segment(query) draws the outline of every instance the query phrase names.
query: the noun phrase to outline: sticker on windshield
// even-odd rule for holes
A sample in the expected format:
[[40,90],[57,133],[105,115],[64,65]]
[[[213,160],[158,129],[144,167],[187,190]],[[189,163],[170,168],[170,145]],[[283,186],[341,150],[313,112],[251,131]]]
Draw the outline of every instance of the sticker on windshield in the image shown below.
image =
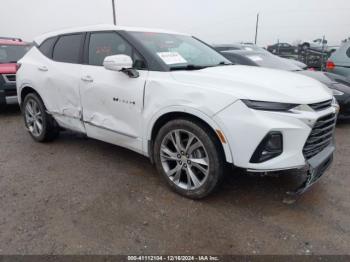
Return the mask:
[[258,56],[249,56],[247,57],[253,61],[258,62],[256,61],[261,61],[264,59],[262,57]]
[[179,53],[175,52],[157,52],[158,56],[168,65],[176,64],[180,64],[187,63],[187,62]]

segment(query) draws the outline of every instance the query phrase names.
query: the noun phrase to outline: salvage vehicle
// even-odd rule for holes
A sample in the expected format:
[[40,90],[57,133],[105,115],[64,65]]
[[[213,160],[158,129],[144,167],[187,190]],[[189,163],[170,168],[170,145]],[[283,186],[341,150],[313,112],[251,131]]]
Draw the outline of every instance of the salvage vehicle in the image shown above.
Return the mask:
[[328,72],[330,72],[341,75],[345,77],[350,80],[350,41],[344,43],[338,50],[333,53],[327,62],[326,67]]
[[327,47],[328,41],[324,39],[319,38],[312,41],[306,41],[302,42],[299,46],[300,46],[301,50],[307,50],[309,49],[321,52],[322,51],[328,51],[328,45]]
[[23,57],[30,47],[28,43],[24,42],[20,39],[16,38],[0,37],[0,106],[3,106],[11,104],[18,104],[16,85],[16,71],[17,61]]
[[183,196],[194,199],[200,199],[212,193],[223,179],[225,163],[254,172],[265,172],[308,167],[307,180],[294,193],[303,193],[321,177],[332,162],[334,149],[333,136],[337,110],[337,105],[331,91],[318,81],[298,74],[270,69],[234,65],[219,53],[203,42],[189,35],[153,29],[131,28],[102,25],[53,32],[36,38],[35,45],[20,62],[21,66],[17,74],[17,89],[26,127],[33,139],[42,142],[53,140],[59,134],[60,128],[81,132],[89,137],[130,149],[149,157],[171,188]]
[[304,70],[297,65],[294,60],[282,58],[265,52],[245,51],[246,49],[242,50],[237,50],[225,51],[221,53],[234,64],[252,66],[256,66],[277,69],[289,71],[298,73],[315,79],[321,82],[333,91],[333,94],[337,100],[337,101],[340,106],[340,111],[337,119],[350,118],[350,81],[344,77],[331,73],[308,70]]

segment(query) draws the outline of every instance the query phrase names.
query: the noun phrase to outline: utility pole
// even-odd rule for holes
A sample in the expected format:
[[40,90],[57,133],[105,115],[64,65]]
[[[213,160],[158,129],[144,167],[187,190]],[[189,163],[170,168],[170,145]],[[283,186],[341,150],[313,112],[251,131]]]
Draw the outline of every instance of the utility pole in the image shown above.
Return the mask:
[[259,21],[259,12],[257,15],[256,25],[255,40],[255,44],[257,44],[258,33]]
[[321,71],[324,71],[324,64],[325,60],[324,62],[325,58],[324,60],[325,46],[325,34],[322,39],[322,49],[321,53],[322,51],[321,60]]
[[113,20],[115,26],[117,24],[116,19],[116,15],[115,4],[115,0],[112,0],[112,4],[113,14]]

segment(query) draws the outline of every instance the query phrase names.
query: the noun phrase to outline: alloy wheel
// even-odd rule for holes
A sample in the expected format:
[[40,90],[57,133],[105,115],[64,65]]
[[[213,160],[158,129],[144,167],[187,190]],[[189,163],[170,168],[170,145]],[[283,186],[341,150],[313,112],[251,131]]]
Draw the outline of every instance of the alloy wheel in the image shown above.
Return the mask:
[[43,113],[40,108],[38,102],[33,99],[29,99],[25,107],[25,118],[27,127],[29,131],[33,136],[38,137],[42,134],[43,128]]
[[160,157],[164,171],[171,181],[179,187],[186,190],[194,190],[200,188],[205,182],[209,174],[209,159],[208,154],[203,144],[197,136],[190,132],[182,129],[177,129],[170,132],[165,136],[161,144]]

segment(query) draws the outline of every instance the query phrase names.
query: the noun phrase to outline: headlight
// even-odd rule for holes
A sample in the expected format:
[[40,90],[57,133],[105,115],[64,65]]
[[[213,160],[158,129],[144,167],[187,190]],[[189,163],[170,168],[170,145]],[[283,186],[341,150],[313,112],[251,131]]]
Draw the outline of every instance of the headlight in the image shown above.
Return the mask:
[[337,114],[339,113],[340,109],[339,103],[337,101],[335,97],[333,97],[332,104],[332,105],[335,109]]
[[338,90],[334,89],[332,89],[334,97],[335,96],[340,96],[344,95],[344,93]]
[[333,95],[332,101],[332,105],[335,106],[339,106],[339,104],[335,97]]
[[248,107],[256,110],[273,111],[285,112],[290,110],[298,106],[298,104],[285,103],[269,102],[260,101],[248,100],[242,100]]

